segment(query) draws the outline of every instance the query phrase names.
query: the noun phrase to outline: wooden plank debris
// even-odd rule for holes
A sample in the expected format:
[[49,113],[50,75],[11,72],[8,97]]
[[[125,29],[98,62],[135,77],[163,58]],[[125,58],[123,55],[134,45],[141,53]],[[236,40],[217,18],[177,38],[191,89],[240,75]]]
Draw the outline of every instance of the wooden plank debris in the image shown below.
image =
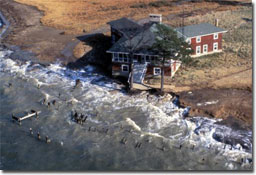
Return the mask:
[[15,123],[15,121],[19,122],[19,125],[21,125],[21,121],[22,121],[26,119],[30,118],[34,116],[37,118],[38,118],[38,115],[42,112],[40,111],[31,110],[31,113],[28,114],[22,117],[18,117],[13,114],[12,115],[12,119]]

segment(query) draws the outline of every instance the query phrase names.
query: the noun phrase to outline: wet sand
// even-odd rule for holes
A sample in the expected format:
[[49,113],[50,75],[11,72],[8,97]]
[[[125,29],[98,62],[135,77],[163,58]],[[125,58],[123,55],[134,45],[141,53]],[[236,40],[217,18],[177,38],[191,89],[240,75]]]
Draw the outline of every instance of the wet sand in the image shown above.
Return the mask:
[[253,117],[253,103],[252,94],[251,90],[241,89],[207,89],[200,89],[182,92],[178,93],[179,97],[180,97],[181,105],[186,106],[190,106],[191,108],[190,112],[190,116],[206,116],[212,118],[219,118],[226,119],[229,117],[233,118],[238,121],[242,128],[246,126],[252,129],[253,120],[252,115]]
[[68,35],[62,34],[63,31],[42,25],[40,21],[41,17],[44,15],[42,11],[40,11],[34,7],[25,5],[15,2],[12,0],[0,0],[2,14],[7,18],[11,25],[8,31],[8,35],[3,39],[1,41],[2,44],[18,46],[23,50],[27,51],[32,52],[35,56],[32,61],[37,62],[44,63],[42,64],[52,63],[58,60],[66,64],[74,61],[77,59],[73,55],[73,47],[67,48],[65,46],[72,45],[76,45],[72,43],[78,43],[79,41],[77,40],[75,35]]

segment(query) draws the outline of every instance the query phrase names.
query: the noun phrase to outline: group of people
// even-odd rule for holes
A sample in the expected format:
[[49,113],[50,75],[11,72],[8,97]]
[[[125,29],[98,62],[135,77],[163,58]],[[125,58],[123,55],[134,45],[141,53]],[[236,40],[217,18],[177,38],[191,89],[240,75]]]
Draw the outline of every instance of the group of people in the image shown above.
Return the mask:
[[88,116],[83,115],[85,114],[79,114],[75,111],[73,116],[73,120],[74,119],[76,123],[81,124],[81,125],[84,124],[88,117]]

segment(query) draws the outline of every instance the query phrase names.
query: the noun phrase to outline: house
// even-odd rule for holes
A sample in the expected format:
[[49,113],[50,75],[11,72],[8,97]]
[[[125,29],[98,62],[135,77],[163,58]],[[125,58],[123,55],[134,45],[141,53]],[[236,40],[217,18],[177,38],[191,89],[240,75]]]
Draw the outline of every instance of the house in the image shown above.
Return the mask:
[[211,24],[207,23],[203,23],[194,25],[187,26],[176,28],[176,31],[183,36],[186,41],[190,44],[194,52],[192,53],[191,57],[196,57],[210,54],[220,52],[222,51],[222,39],[223,33],[227,32],[227,31],[218,27],[218,23],[217,20],[215,26]]
[[[145,76],[159,76],[161,73],[161,66],[157,59],[158,55],[151,48],[155,40],[155,35],[154,30],[156,30],[156,23],[161,23],[162,17],[161,15],[151,14],[148,22],[143,25],[139,24],[131,19],[126,18],[122,18],[108,23],[111,27],[111,37],[113,46],[106,52],[112,54],[112,76],[116,77],[118,76],[129,77],[131,68],[131,60],[129,57],[131,50],[133,51],[134,73],[134,83],[142,83]],[[166,76],[173,76],[178,69],[182,62],[172,60],[168,62],[164,66]]]
[[[112,47],[106,52],[112,54],[112,76],[117,77],[117,76],[128,77],[130,76],[131,64],[130,53],[134,53],[133,57],[134,69],[134,82],[137,83],[143,84],[144,77],[152,77],[161,75],[161,64],[157,60],[158,56],[156,52],[151,49],[152,46],[155,41],[155,32],[157,23],[162,23],[162,15],[154,14],[150,14],[149,21],[143,24],[139,24],[131,19],[123,18],[109,22],[111,29]],[[220,52],[222,47],[222,33],[226,32],[226,31],[215,26],[207,23],[202,24],[194,25],[173,29],[177,31],[179,37],[183,37],[187,42],[191,43],[192,49],[195,51],[192,56],[199,56],[216,52]],[[164,70],[165,76],[174,76],[175,72],[179,69],[181,62],[179,61],[171,60],[164,65]]]

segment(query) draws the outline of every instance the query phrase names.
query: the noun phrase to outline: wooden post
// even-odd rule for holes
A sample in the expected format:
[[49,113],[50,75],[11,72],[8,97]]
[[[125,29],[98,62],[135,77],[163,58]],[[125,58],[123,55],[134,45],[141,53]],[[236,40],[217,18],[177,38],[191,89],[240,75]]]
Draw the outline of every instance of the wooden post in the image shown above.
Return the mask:
[[37,136],[38,140],[42,139],[41,138],[40,133],[38,131]]
[[49,136],[44,137],[46,138],[46,143],[50,143],[52,141],[47,137]]
[[30,134],[33,135],[33,131],[31,127],[30,130]]

